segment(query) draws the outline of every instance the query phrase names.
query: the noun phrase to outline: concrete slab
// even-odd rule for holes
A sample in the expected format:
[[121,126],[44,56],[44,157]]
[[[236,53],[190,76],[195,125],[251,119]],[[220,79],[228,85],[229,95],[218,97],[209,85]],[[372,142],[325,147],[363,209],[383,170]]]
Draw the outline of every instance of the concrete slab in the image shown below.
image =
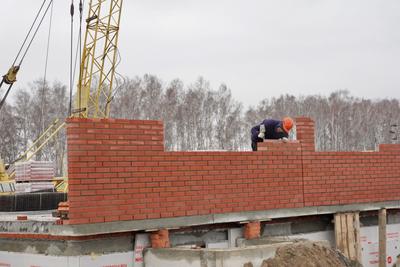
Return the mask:
[[283,245],[291,244],[293,242],[284,242],[284,243],[247,247],[243,248],[225,249],[200,249],[196,250],[190,249],[149,249],[145,250],[145,259],[146,267],[157,267],[161,266],[166,267],[173,267],[177,266],[184,267],[202,267],[206,266],[225,267],[243,267],[244,264],[251,263],[255,266],[261,266],[263,260],[274,256],[277,248]]
[[4,252],[0,251],[0,266],[9,267],[15,266],[20,267],[31,267],[35,266],[46,267],[92,267],[107,266],[130,267],[134,267],[132,260],[133,256],[133,252],[118,253],[108,254],[94,254],[86,256],[76,256],[72,257],[68,256],[64,257],[44,255],[31,254],[27,253],[16,253]]
[[[54,225],[57,218],[52,217],[52,211],[31,211],[27,212],[0,212],[0,233],[21,233],[44,234],[50,234],[52,225]],[[17,218],[18,215],[26,215],[29,219],[26,221],[18,221]]]
[[202,246],[206,246],[209,244],[224,242],[228,240],[228,234],[226,229],[221,230],[215,229],[211,230],[207,230],[203,229],[204,230],[194,230],[182,232],[170,233],[170,243],[172,247],[183,246],[191,246],[196,245],[200,247]]
[[133,251],[133,236],[127,235],[127,236],[100,238],[89,240],[71,240],[67,241],[59,240],[25,239],[0,239],[0,251],[6,251],[11,252],[43,255],[58,256],[78,256],[95,254],[98,255],[111,253],[128,252]]
[[106,223],[86,225],[56,226],[52,226],[52,233],[60,235],[72,235],[76,236],[83,235],[99,234],[103,233],[132,231],[153,229],[166,228],[174,228],[222,223],[227,223],[254,220],[264,220],[305,216],[327,214],[333,214],[337,212],[352,211],[364,211],[377,210],[383,207],[390,209],[400,209],[400,201],[391,201],[387,202],[366,203],[347,205],[323,206],[289,209],[278,209],[262,211],[218,214],[199,216],[182,217],[151,220],[125,221]]
[[58,235],[79,236],[99,234],[112,233],[136,231],[156,229],[165,228],[176,228],[192,226],[214,224],[213,215],[207,215],[205,216],[195,216],[171,218],[159,219],[142,220],[130,221],[120,221],[116,222],[92,224],[78,225],[67,225],[53,226],[51,230],[54,234]]
[[52,211],[28,211],[26,212],[0,212],[0,222],[11,221],[18,221],[17,218],[18,215],[27,215],[29,221],[53,222],[55,222],[58,218],[52,217]]
[[214,242],[208,243],[206,244],[206,248],[213,249],[222,249],[229,248],[229,243],[227,239],[226,241],[216,242],[212,243]]
[[[387,202],[366,203],[347,205],[324,206],[289,209],[280,209],[260,211],[237,213],[214,214],[210,215],[171,218],[128,221],[79,225],[54,225],[55,220],[45,216],[40,220],[41,216],[36,217],[39,221],[29,221],[22,223],[16,222],[11,218],[0,220],[0,232],[17,232],[48,233],[52,235],[63,236],[83,236],[103,234],[129,232],[165,228],[175,228],[195,226],[225,223],[233,223],[242,221],[259,220],[264,220],[326,214],[333,214],[337,212],[354,211],[366,211],[377,210],[383,207],[387,209],[400,209],[400,201],[391,201]],[[42,222],[38,229],[37,222]]]
[[248,240],[247,240],[243,238],[239,238],[237,241],[237,247],[239,247],[241,248],[254,246],[267,245],[279,244],[287,242],[291,242],[295,241],[295,239],[291,239],[287,237],[262,237],[258,239]]

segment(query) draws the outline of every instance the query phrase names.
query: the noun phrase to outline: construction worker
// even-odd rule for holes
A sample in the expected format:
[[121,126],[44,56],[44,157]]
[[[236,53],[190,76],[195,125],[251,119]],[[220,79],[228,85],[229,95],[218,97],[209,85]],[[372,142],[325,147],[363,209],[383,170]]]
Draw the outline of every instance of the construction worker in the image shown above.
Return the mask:
[[262,142],[266,139],[281,139],[285,142],[287,142],[289,133],[292,128],[294,124],[293,118],[285,117],[282,121],[269,119],[265,119],[263,122],[258,125],[254,126],[251,130],[251,141],[252,141],[251,145],[253,151],[257,151],[257,143]]

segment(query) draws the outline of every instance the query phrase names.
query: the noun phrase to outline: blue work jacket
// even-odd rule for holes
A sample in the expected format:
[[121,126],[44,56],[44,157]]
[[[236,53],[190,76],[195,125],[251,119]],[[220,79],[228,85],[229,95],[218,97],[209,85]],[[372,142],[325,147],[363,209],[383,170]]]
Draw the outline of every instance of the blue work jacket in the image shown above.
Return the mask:
[[282,122],[277,120],[267,119],[261,123],[255,126],[251,129],[251,137],[252,141],[257,142],[263,142],[263,139],[259,138],[258,137],[258,136],[260,132],[260,125],[264,124],[265,128],[265,139],[280,139],[284,137],[288,138],[288,133],[284,132],[285,131],[279,132],[276,129],[280,127],[282,130]]

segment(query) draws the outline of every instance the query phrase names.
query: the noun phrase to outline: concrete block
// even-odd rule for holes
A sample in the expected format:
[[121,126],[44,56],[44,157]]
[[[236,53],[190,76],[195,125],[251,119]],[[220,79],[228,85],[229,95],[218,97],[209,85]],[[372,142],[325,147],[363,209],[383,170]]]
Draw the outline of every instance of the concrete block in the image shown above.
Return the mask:
[[291,234],[291,223],[289,222],[285,223],[280,223],[268,224],[264,225],[264,230],[263,228],[262,236],[286,236]]
[[144,267],[144,255],[143,253],[144,249],[151,247],[150,238],[150,234],[136,234],[135,236],[134,255],[134,267]]
[[229,248],[229,242],[226,240],[227,241],[215,242],[206,243],[206,248],[213,249],[224,249]]
[[237,247],[237,239],[243,237],[243,229],[241,228],[232,228],[228,229],[228,234],[229,248],[233,248]]
[[291,244],[287,242],[284,243],[249,247],[244,248],[226,249],[203,249],[199,250],[183,249],[149,249],[145,250],[145,267],[157,267],[161,266],[166,267],[202,267],[206,266],[223,267],[243,267],[245,264],[250,263],[254,266],[261,266],[263,260],[274,256],[277,248],[282,245]]

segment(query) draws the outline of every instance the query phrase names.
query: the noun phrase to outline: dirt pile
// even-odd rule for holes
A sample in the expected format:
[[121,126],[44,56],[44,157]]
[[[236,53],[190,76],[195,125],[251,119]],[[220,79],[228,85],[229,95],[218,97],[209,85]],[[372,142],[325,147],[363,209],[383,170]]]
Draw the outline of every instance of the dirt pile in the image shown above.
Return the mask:
[[277,249],[275,257],[265,260],[261,266],[262,267],[362,267],[360,264],[351,262],[339,252],[322,244],[308,241],[301,241],[293,244],[283,246]]

